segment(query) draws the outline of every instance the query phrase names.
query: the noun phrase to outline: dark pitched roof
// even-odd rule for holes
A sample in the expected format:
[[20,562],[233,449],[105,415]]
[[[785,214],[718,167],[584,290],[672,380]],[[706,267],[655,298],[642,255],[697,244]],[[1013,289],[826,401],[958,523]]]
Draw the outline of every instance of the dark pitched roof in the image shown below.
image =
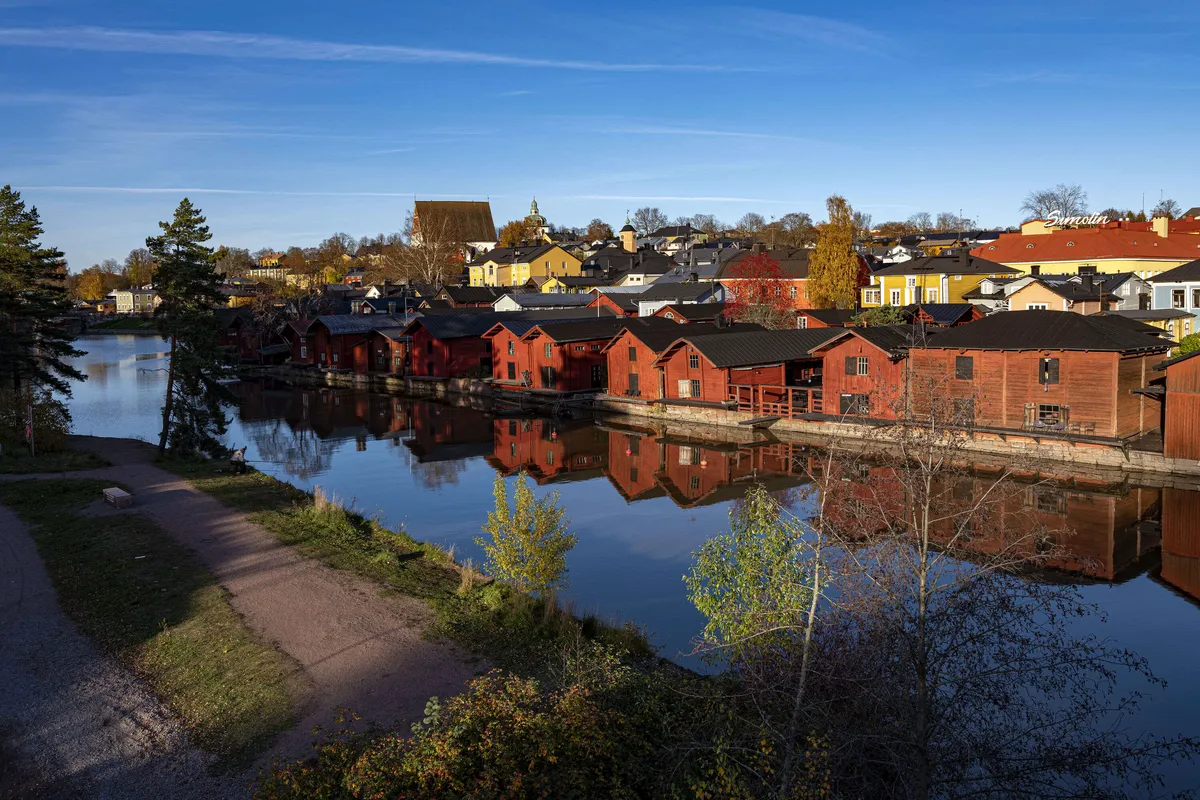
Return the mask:
[[655,282],[649,286],[637,296],[640,301],[659,301],[666,300],[678,302],[689,301],[695,302],[711,295],[720,288],[713,282],[677,282],[665,283]]
[[422,224],[429,225],[432,219],[447,219],[453,240],[463,242],[492,242],[496,240],[496,228],[494,224],[489,202],[483,201],[414,201],[414,214],[418,227]]
[[1109,321],[1104,316],[1089,316],[1063,311],[1032,310],[1028,311],[1011,311],[992,315],[968,324],[940,332],[925,346],[937,348],[1001,350],[1070,350],[1128,352],[1166,349],[1170,344],[1131,330],[1123,324]]
[[1194,357],[1200,356],[1200,350],[1196,350],[1189,353],[1181,355],[1165,360],[1154,367],[1155,370],[1165,371],[1168,367],[1190,359]]
[[1200,281],[1200,258],[1161,273],[1146,278],[1147,282],[1156,283],[1185,282]]
[[[1136,317],[1126,312],[1111,311],[1109,312],[1100,312],[1090,316],[1102,316],[1108,321],[1122,326],[1132,331],[1153,336],[1164,336],[1168,334],[1165,330],[1146,323],[1140,320],[1147,318],[1138,316]],[[1135,314],[1154,313],[1145,311],[1134,311]],[[1148,319],[1156,319],[1154,316]]]
[[842,329],[825,328],[770,331],[734,331],[721,335],[682,335],[675,342],[686,342],[696,348],[711,363],[718,368],[744,367],[790,361],[810,357],[812,350],[843,334]]
[[523,291],[522,287],[459,286],[446,285],[442,290],[454,303],[491,303],[505,295],[517,293],[518,288]]
[[931,304],[915,304],[905,309],[914,312],[921,310],[936,324],[951,325],[959,321],[965,316],[970,316],[974,310],[974,306],[970,303],[946,303],[940,304],[935,303]]
[[725,307],[725,303],[673,303],[663,307],[663,310],[668,310],[676,316],[690,321],[705,320],[712,320],[723,313]]
[[340,314],[319,316],[313,320],[313,325],[324,325],[332,335],[365,333],[378,328],[394,327],[398,324],[397,320],[385,314]]
[[642,319],[630,319],[619,317],[604,317],[606,318],[579,320],[547,326],[544,330],[538,326],[542,334],[553,341],[558,343],[583,341],[606,340],[613,338],[624,328],[633,326],[669,328],[677,333],[679,329],[678,324],[665,320],[652,318]]
[[[661,353],[681,338],[680,333],[686,333],[689,341],[697,337],[721,334],[757,332],[766,330],[761,326],[754,323],[720,324],[709,322],[702,322],[689,325],[682,329],[676,324],[672,327],[658,325],[628,324],[624,327],[629,333],[656,354]],[[616,336],[606,348],[616,341]],[[637,320],[638,323],[646,320]]]
[[526,293],[512,295],[511,300],[522,308],[584,307],[590,304],[595,298],[589,294],[551,293]]
[[[1108,320],[1125,319],[1142,321],[1147,320],[1169,320],[1193,316],[1187,309],[1128,309],[1126,310],[1111,310],[1094,314],[1089,316],[1103,316]],[[1161,329],[1154,329],[1161,333]]]
[[[809,261],[812,250],[804,248],[776,248],[763,250],[761,254],[768,256],[778,263],[780,272],[783,277],[793,279],[807,279],[809,272]],[[760,254],[752,250],[739,250],[737,254],[727,260],[718,274],[718,279],[738,279],[736,274],[739,263]]]
[[890,325],[847,328],[838,334],[858,336],[894,357],[901,356],[914,347],[918,347],[937,336],[942,336],[941,331],[924,330],[921,326],[903,325]]
[[877,275],[962,274],[977,274],[981,275],[1006,273],[1019,274],[1020,270],[976,256],[969,256],[964,260],[961,253],[918,258],[886,266],[873,272]]
[[[404,331],[409,334],[418,326],[424,327],[435,339],[449,339],[473,336],[481,336],[498,323],[512,321],[532,321],[536,323],[554,320],[596,320],[596,309],[558,309],[554,310],[504,312],[487,311],[483,313],[425,316],[413,321]],[[606,316],[602,313],[600,320],[611,319],[620,319],[610,314]]]
[[[1048,281],[1037,278],[1027,285],[1039,284],[1053,293],[1073,302],[1093,300],[1098,302],[1101,298],[1100,286],[1094,284],[1088,288],[1080,283]],[[1014,295],[1028,287],[1023,288],[1012,293]],[[1105,292],[1112,300],[1111,292]]]
[[650,234],[651,237],[688,236],[692,234],[701,232],[688,225],[679,225],[677,226],[670,226],[662,227]]
[[858,312],[852,309],[801,309],[798,313],[810,316],[830,326],[844,326],[852,321],[854,317]]

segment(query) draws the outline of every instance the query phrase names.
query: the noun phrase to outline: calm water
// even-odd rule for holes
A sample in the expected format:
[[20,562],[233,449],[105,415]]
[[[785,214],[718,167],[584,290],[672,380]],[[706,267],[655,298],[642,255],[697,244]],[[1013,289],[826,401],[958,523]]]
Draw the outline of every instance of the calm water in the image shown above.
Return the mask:
[[[238,385],[240,403],[226,439],[264,471],[308,490],[320,484],[366,513],[380,513],[388,525],[403,525],[417,537],[455,546],[458,557],[482,558],[474,541],[492,505],[492,483],[498,471],[509,474],[522,466],[539,482],[538,494],[557,491],[580,541],[568,558],[570,588],[564,594],[581,609],[644,626],[665,655],[689,665],[689,641],[703,621],[689,605],[681,579],[702,541],[726,527],[729,507],[754,479],[782,492],[802,484],[788,469],[800,453],[797,446],[748,447],[675,438],[611,425],[494,417],[469,410],[348,391],[302,390],[260,383]],[[1114,491],[1100,487],[1037,495],[1030,500],[1049,526],[1076,529],[1072,544],[1086,597],[1103,607],[1108,619],[1098,631],[1145,656],[1170,688],[1144,706],[1143,722],[1156,731],[1200,734],[1200,500],[1196,493],[1145,486]],[[78,345],[88,353],[78,361],[90,380],[75,388],[71,404],[77,433],[157,439],[165,374],[162,341],[151,337],[86,337]]]

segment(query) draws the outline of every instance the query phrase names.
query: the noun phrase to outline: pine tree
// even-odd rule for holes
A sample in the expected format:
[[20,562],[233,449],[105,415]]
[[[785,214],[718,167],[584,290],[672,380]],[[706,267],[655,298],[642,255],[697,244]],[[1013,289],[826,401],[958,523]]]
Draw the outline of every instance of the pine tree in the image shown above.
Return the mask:
[[72,346],[73,335],[52,322],[71,309],[66,282],[66,265],[61,251],[40,245],[39,238],[43,231],[36,208],[27,209],[19,193],[6,184],[0,191],[0,370],[4,372],[3,388],[19,393],[26,384],[43,387],[70,396],[69,380],[86,380],[85,375],[64,360],[82,354]]
[[811,303],[817,308],[852,308],[857,300],[859,268],[858,258],[853,249],[854,235],[854,212],[843,197],[835,195],[827,199],[828,221],[820,226],[818,241],[810,259],[808,292]]
[[186,197],[178,206],[171,222],[159,222],[163,235],[147,238],[146,245],[158,266],[154,281],[161,303],[155,311],[159,330],[164,339],[170,341],[170,358],[159,450],[189,455],[200,451],[214,456],[225,451],[219,437],[226,431],[227,421],[221,405],[232,398],[219,381],[228,371],[218,345],[219,336],[215,311],[222,303],[220,279],[213,266],[213,250],[203,244],[211,238],[206,220]]

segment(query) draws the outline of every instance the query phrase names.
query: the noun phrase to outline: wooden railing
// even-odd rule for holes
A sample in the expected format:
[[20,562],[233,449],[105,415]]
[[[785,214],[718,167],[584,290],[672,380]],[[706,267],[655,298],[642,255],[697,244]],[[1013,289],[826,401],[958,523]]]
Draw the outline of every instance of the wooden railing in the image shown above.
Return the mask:
[[790,419],[805,414],[823,412],[822,389],[815,388],[762,385],[730,385],[728,393],[728,400],[737,402],[739,411],[766,416],[776,416]]

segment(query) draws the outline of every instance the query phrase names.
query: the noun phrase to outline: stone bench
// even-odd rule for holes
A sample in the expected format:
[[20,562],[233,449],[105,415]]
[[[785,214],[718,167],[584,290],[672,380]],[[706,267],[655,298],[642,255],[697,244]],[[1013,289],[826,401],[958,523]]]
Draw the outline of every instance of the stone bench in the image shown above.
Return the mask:
[[133,498],[129,493],[117,487],[111,487],[103,490],[104,500],[116,508],[126,508],[132,506]]

